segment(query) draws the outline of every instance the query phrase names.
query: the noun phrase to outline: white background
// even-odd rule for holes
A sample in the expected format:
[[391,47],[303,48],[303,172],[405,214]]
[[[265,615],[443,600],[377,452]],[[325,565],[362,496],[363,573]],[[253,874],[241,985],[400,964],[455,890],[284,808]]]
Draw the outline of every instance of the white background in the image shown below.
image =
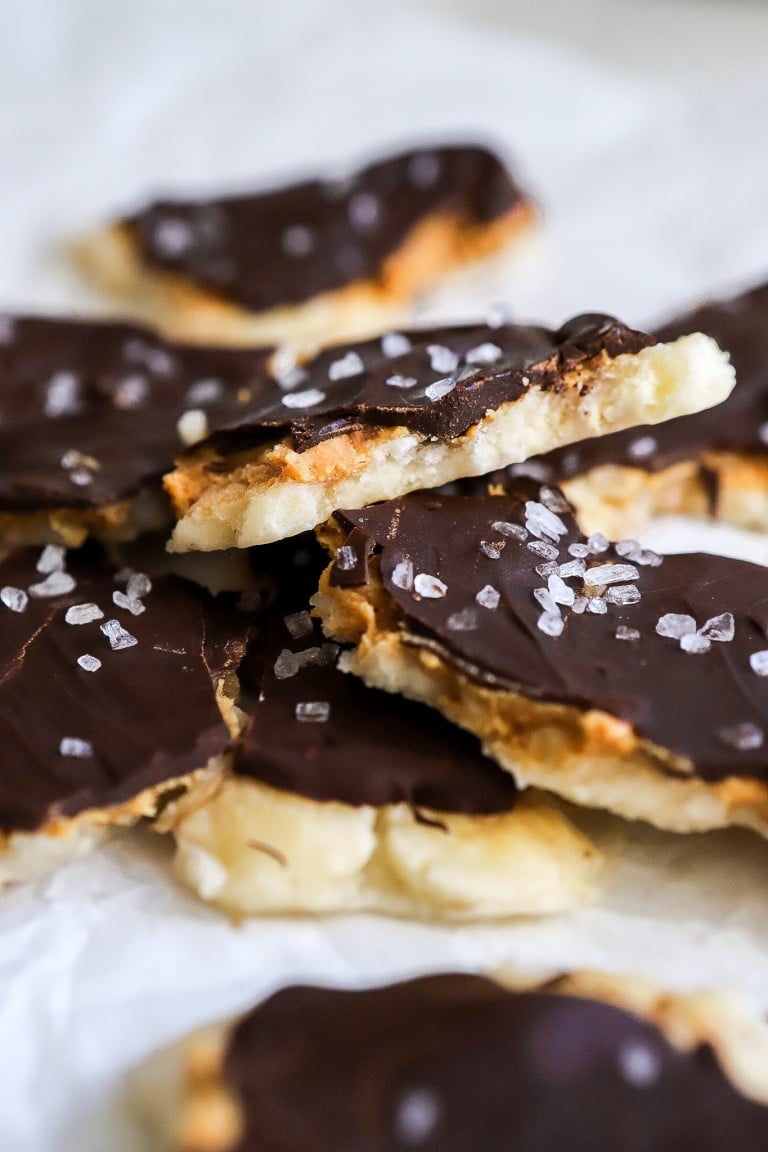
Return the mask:
[[[768,84],[763,79],[768,12],[762,5],[606,0],[588,4],[423,0],[410,8],[341,0],[199,3],[192,0],[30,0],[0,8],[0,306],[103,310],[107,305],[80,283],[67,264],[62,244],[70,235],[158,190],[216,189],[314,169],[337,171],[387,146],[420,139],[481,137],[497,142],[510,156],[546,211],[546,234],[526,255],[471,285],[444,291],[428,305],[434,315],[481,310],[487,302],[505,298],[516,314],[558,322],[572,311],[606,309],[640,325],[712,291],[733,289],[768,273],[768,157],[764,137]],[[757,837],[735,833],[683,839],[599,819],[596,828],[615,860],[600,904],[566,918],[454,930],[363,918],[325,922],[254,922],[238,929],[176,887],[169,873],[170,846],[147,833],[127,835],[44,881],[7,891],[0,899],[0,1142],[2,1152],[140,1152],[149,1147],[118,1102],[122,1074],[156,1047],[209,1020],[244,1007],[280,983],[303,978],[355,984],[440,967],[485,968],[505,962],[561,968],[588,965],[645,972],[679,986],[714,984],[740,988],[768,1010],[768,849]],[[705,546],[768,560],[766,540],[667,524],[655,536],[669,547]]]

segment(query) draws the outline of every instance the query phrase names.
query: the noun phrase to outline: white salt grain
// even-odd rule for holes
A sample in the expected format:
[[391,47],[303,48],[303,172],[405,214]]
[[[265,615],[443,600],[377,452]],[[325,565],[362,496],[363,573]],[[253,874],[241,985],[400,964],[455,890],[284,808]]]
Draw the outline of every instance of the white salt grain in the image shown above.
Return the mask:
[[131,597],[116,589],[113,593],[112,599],[114,604],[119,608],[126,610],[135,616],[142,614],[146,609],[144,604],[139,599]]
[[564,627],[564,622],[561,616],[546,611],[537,619],[537,627],[545,634],[552,637],[557,637],[562,634]]
[[407,558],[400,561],[394,566],[391,576],[391,580],[394,586],[407,591],[413,590],[414,582],[414,571],[412,562]]
[[420,596],[426,598],[441,598],[445,596],[447,592],[447,585],[434,576],[429,574],[419,573],[414,580],[414,591]]
[[587,570],[584,576],[584,580],[587,585],[603,586],[636,580],[639,576],[638,569],[632,565],[622,564],[606,564],[596,566]]
[[479,619],[477,611],[472,608],[466,608],[448,616],[446,623],[447,628],[452,631],[466,632],[478,630],[479,624]]
[[208,434],[208,421],[206,413],[200,408],[186,410],[179,418],[176,426],[178,435],[183,444],[189,447],[203,440]]
[[502,357],[503,353],[501,348],[490,342],[485,342],[471,349],[466,353],[464,358],[466,363],[472,365],[485,365],[493,363]]
[[48,574],[59,571],[63,571],[66,559],[66,551],[64,546],[49,544],[42,551],[36,565],[36,570],[42,574]]
[[707,620],[703,626],[699,629],[699,634],[707,638],[712,641],[723,642],[729,642],[734,639],[735,631],[735,623],[733,615],[728,612],[717,615]]
[[718,733],[718,737],[723,743],[741,751],[748,751],[755,750],[763,746],[764,740],[764,732],[757,726],[749,721],[730,727],[721,728]]
[[686,614],[668,613],[661,616],[656,625],[655,631],[659,636],[680,640],[684,636],[696,632],[696,620],[691,616]]
[[311,634],[314,630],[312,620],[308,611],[304,610],[299,612],[289,614],[284,617],[284,623],[287,630],[293,639],[301,639]]
[[500,593],[491,585],[487,584],[476,594],[476,601],[480,606],[490,610],[496,610],[500,601]]
[[750,655],[750,665],[754,673],[761,677],[768,676],[768,650],[760,650]]
[[102,666],[102,662],[97,658],[90,654],[84,654],[77,658],[77,664],[84,670],[91,673],[98,671]]
[[557,573],[552,573],[548,579],[548,589],[555,602],[566,606],[570,606],[574,603],[575,595],[574,590],[566,584]]
[[217,379],[201,379],[193,384],[186,393],[185,403],[193,407],[197,407],[215,403],[222,399],[224,391],[224,387],[221,381]]
[[67,757],[86,759],[93,756],[93,748],[90,742],[74,737],[65,737],[60,741],[59,750],[60,755]]
[[502,521],[497,521],[490,524],[493,530],[505,536],[516,539],[521,542],[525,542],[528,538],[528,533],[526,529],[520,525],[514,523]]
[[331,381],[335,381],[352,377],[359,374],[364,371],[364,365],[362,360],[358,354],[353,351],[349,351],[343,356],[331,363],[328,370],[328,376]]
[[632,641],[640,640],[641,633],[637,629],[623,625],[619,625],[616,630],[615,636],[617,640]]
[[635,584],[628,584],[626,585],[616,585],[608,588],[605,597],[608,603],[624,606],[628,606],[638,603],[641,598],[641,594]]
[[107,638],[113,651],[118,651],[134,646],[138,643],[137,639],[132,635],[122,628],[118,620],[114,619],[105,622],[100,627],[101,631]]
[[680,646],[683,651],[692,654],[702,654],[708,652],[711,648],[711,641],[706,637],[697,632],[684,634],[680,639]]
[[35,598],[44,598],[67,594],[75,588],[76,583],[73,577],[67,573],[59,571],[54,571],[49,574],[44,581],[31,585],[28,589],[29,595]]
[[337,550],[335,561],[335,566],[341,571],[350,571],[355,568],[357,561],[357,556],[353,548],[348,545],[342,545]]
[[91,602],[76,605],[72,605],[67,611],[65,615],[65,622],[70,625],[85,625],[103,618],[104,614],[100,607],[96,604]]
[[450,377],[446,377],[431,384],[425,388],[425,395],[430,401],[434,402],[441,399],[453,391],[456,386],[456,380]]
[[382,353],[385,357],[390,358],[408,354],[412,349],[412,344],[410,339],[403,334],[396,332],[391,332],[383,335],[381,339],[381,347]]
[[587,543],[588,551],[593,554],[600,554],[606,551],[609,546],[609,542],[605,536],[600,532],[596,532],[589,537]]
[[326,702],[317,701],[315,702],[301,702],[296,704],[295,711],[295,716],[298,721],[303,722],[316,722],[323,723],[329,720],[331,708],[330,703]]
[[17,613],[21,613],[26,609],[28,602],[28,598],[27,594],[24,590],[11,586],[4,586],[0,591],[0,601],[10,610]]
[[321,403],[326,399],[326,394],[322,391],[314,388],[299,392],[288,392],[281,397],[281,401],[284,406],[290,409],[304,409],[316,406]]
[[429,357],[432,370],[439,373],[451,373],[456,370],[459,364],[459,355],[451,349],[445,346],[437,344],[432,344],[427,346],[427,353]]
[[385,379],[385,384],[390,387],[397,388],[401,390],[409,390],[416,386],[418,382],[416,377],[395,374]]

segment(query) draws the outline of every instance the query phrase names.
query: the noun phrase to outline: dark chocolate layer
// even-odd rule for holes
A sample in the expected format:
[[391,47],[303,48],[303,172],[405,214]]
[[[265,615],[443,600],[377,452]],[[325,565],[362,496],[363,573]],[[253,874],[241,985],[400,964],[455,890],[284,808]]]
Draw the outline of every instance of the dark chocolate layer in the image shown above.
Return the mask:
[[263,377],[267,355],[264,351],[219,349],[171,345],[149,331],[123,324],[36,318],[0,317],[0,510],[25,512],[64,507],[91,509],[134,497],[146,484],[157,483],[185,446],[176,425],[187,410],[203,411],[211,428],[231,420],[249,404],[257,379]]
[[[520,478],[511,495],[477,498],[417,494],[367,509],[337,513],[339,521],[380,552],[384,588],[400,609],[407,633],[432,644],[475,681],[503,685],[532,697],[603,710],[630,723],[639,736],[690,760],[698,774],[711,782],[732,775],[768,778],[768,678],[752,669],[749,656],[768,649],[768,575],[763,567],[736,560],[700,554],[668,556],[656,567],[647,561],[660,559],[627,545],[588,555],[586,566],[619,564],[630,569],[593,578],[589,589],[582,576],[566,569],[561,578],[579,599],[576,611],[565,603],[553,613],[534,598],[534,591],[547,589],[550,574],[537,574],[536,566],[579,563],[567,548],[585,544],[570,512],[559,511],[562,529],[543,539],[541,497],[562,508],[562,495]],[[684,640],[709,650],[685,651],[678,639],[655,632],[660,618],[671,613],[691,617],[690,632],[726,612],[733,615],[734,639],[705,641],[713,625],[697,640]],[[583,592],[603,586],[602,615],[584,609]],[[445,589],[424,589],[418,575],[436,577]],[[638,630],[639,638],[617,638],[617,629]],[[332,580],[348,583],[337,559]],[[475,597],[488,586],[482,598],[498,607],[483,606]]]
[[759,1152],[768,1142],[768,1109],[741,1096],[724,1076],[710,1047],[703,1045],[688,1053],[677,1052],[655,1026],[616,1007],[548,992],[514,993],[476,975],[440,975],[362,992],[296,986],[278,993],[248,1015],[231,1036],[225,1059],[225,1082],[242,1106],[245,1130],[235,1152],[363,1152],[560,1152],[732,1152],[735,1138],[740,1152]]
[[[428,708],[390,694],[366,688],[361,681],[336,669],[337,646],[326,642],[319,627],[307,617],[308,595],[293,594],[304,582],[300,573],[312,574],[310,591],[314,591],[323,565],[311,552],[309,565],[294,566],[284,548],[276,558],[275,575],[283,588],[262,622],[241,675],[247,691],[250,687],[253,699],[247,728],[236,752],[235,771],[284,790],[317,800],[379,806],[404,802],[418,808],[478,814],[504,811],[513,808],[517,792],[511,777],[482,755],[477,741]],[[255,558],[269,572],[270,549],[258,549]],[[309,704],[314,706],[319,718],[299,719]],[[306,548],[300,542],[297,549],[302,557]]]
[[498,156],[479,146],[437,148],[394,156],[355,173],[345,180],[304,182],[261,193],[182,202],[167,200],[156,202],[124,222],[139,245],[141,256],[150,266],[183,274],[217,296],[256,311],[298,303],[362,280],[382,281],[384,262],[402,246],[414,228],[432,215],[451,216],[463,226],[488,225],[526,202],[525,197]]
[[[93,554],[69,553],[67,569],[76,586],[59,594],[35,596],[34,585],[63,579],[35,571],[40,552],[24,551],[0,562],[0,831],[34,830],[57,818],[72,817],[88,809],[123,804],[142,792],[202,767],[229,744],[230,736],[216,701],[215,681],[242,658],[248,625],[247,618],[214,601],[199,588],[173,577],[158,578],[137,604],[136,590]],[[89,613],[81,605],[97,605],[88,623],[66,622]],[[77,663],[81,657],[92,657],[101,664],[91,671]],[[133,610],[113,601],[113,594],[131,599]]]
[[766,283],[733,299],[707,304],[662,326],[654,333],[660,341],[672,341],[693,332],[703,332],[714,338],[721,348],[730,353],[736,372],[736,385],[729,398],[721,404],[690,416],[680,417],[652,427],[640,427],[599,438],[592,438],[548,454],[535,462],[547,468],[546,474],[556,482],[571,478],[603,465],[616,464],[657,472],[683,460],[695,460],[707,452],[736,452],[764,457],[768,451],[768,287]]
[[289,392],[269,387],[237,419],[211,437],[208,443],[221,452],[233,452],[259,443],[277,430],[291,433],[295,448],[300,452],[334,436],[362,428],[405,427],[426,437],[444,440],[458,437],[500,405],[518,400],[534,389],[560,391],[565,387],[564,376],[604,353],[611,357],[635,352],[654,343],[654,339],[600,313],[574,317],[557,331],[537,326],[504,325],[499,327],[476,325],[416,331],[328,349],[305,366],[298,384]]

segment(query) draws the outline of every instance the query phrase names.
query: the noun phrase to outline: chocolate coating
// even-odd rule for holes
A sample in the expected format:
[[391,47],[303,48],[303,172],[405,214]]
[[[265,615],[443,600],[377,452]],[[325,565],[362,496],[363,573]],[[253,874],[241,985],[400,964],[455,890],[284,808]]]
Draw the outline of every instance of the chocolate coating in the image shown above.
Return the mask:
[[768,420],[768,282],[732,299],[707,304],[660,327],[654,334],[664,343],[699,330],[710,336],[729,354],[736,371],[736,385],[730,396],[721,404],[693,415],[676,418],[652,427],[639,427],[598,438],[592,438],[548,454],[536,461],[547,468],[549,476],[556,481],[573,478],[601,465],[618,464],[656,473],[683,460],[695,460],[707,452],[734,452],[763,457],[768,453],[768,439],[764,430]]
[[[446,440],[460,436],[498,406],[518,400],[533,389],[560,391],[565,387],[564,376],[604,353],[611,357],[635,352],[654,343],[654,339],[600,313],[573,318],[557,331],[537,326],[506,325],[498,327],[474,325],[407,332],[410,350],[398,355],[385,355],[380,339],[328,349],[307,364],[299,387],[289,394],[272,385],[235,421],[213,434],[207,444],[226,454],[257,444],[279,430],[291,434],[295,450],[304,451],[331,437],[363,428],[405,427],[425,437]],[[493,363],[466,363],[467,355],[490,344],[499,352]],[[314,401],[302,409],[285,406],[304,394]],[[336,376],[350,356],[355,360],[347,375]],[[438,393],[427,391],[440,382]],[[392,380],[405,382],[394,387]]]
[[231,1036],[225,1057],[224,1081],[243,1107],[244,1133],[233,1152],[319,1152],[404,1152],[415,1147],[429,1152],[628,1152],[730,1152],[736,1138],[740,1152],[759,1152],[768,1142],[768,1109],[741,1096],[724,1076],[709,1045],[681,1054],[653,1024],[613,1006],[548,992],[514,993],[478,975],[439,975],[361,992],[297,986],[277,993],[242,1020]]
[[[511,494],[472,499],[419,493],[374,507],[336,514],[343,527],[362,530],[381,555],[380,569],[384,587],[401,612],[408,634],[435,644],[444,657],[477,682],[506,687],[537,699],[566,703],[582,709],[599,708],[629,723],[640,737],[686,758],[698,775],[712,782],[731,775],[768,778],[768,742],[761,739],[758,747],[737,749],[724,733],[740,724],[755,725],[761,738],[768,730],[768,678],[757,675],[750,666],[750,654],[768,649],[768,578],[763,567],[723,557],[699,554],[667,556],[659,567],[637,566],[637,575],[620,582],[635,584],[642,597],[636,604],[609,604],[603,616],[563,607],[564,630],[560,636],[548,635],[537,626],[542,610],[532,593],[548,584],[535,568],[546,561],[528,549],[534,535],[522,542],[492,526],[496,524],[524,525],[526,501],[538,501],[539,486],[520,478]],[[709,652],[684,652],[677,640],[656,634],[656,624],[666,613],[690,614],[698,627],[721,613],[733,613],[736,637],[729,642],[712,642]],[[445,594],[431,599],[393,583],[394,568],[406,556],[417,573],[428,573],[445,583]],[[572,561],[566,546],[584,541],[571,514],[559,513],[566,530],[557,544],[559,564]],[[476,594],[487,584],[498,590],[500,601],[496,611],[477,605]],[[612,548],[587,560],[590,567],[609,563],[632,564]],[[472,628],[452,629],[450,618],[467,611],[472,614]],[[639,630],[641,638],[629,641],[615,638],[618,625]],[[481,540],[500,548],[500,559],[491,559],[482,549]],[[565,577],[577,596],[583,593],[582,578]]]
[[162,199],[122,222],[137,243],[143,260],[153,267],[182,274],[219,297],[258,312],[273,307],[303,303],[313,297],[364,280],[381,281],[385,261],[405,243],[413,229],[431,216],[451,217],[465,227],[489,225],[527,201],[498,156],[479,146],[459,146],[409,152],[382,160],[341,181],[312,180],[267,192],[183,202]]
[[[200,768],[229,745],[230,737],[215,698],[215,680],[243,657],[248,621],[194,586],[175,578],[159,578],[144,599],[145,611],[136,616],[112,603],[113,592],[125,590],[125,582],[116,582],[114,570],[90,553],[69,553],[68,571],[77,581],[72,592],[30,600],[20,613],[0,602],[0,831],[32,831],[58,819],[73,817],[87,810],[125,803],[140,793]],[[23,551],[0,562],[0,589],[24,589],[46,578],[34,568],[40,552]],[[114,651],[100,625],[115,619],[138,643]],[[83,625],[64,621],[69,607],[97,603],[104,617]],[[86,742],[92,750],[82,755],[63,755],[59,746],[65,738]],[[97,671],[85,671],[76,661],[86,653],[102,661]]]
[[[482,755],[478,741],[428,708],[387,693],[366,688],[357,678],[344,674],[335,667],[337,647],[326,642],[316,622],[305,636],[291,637],[284,616],[307,609],[308,598],[290,594],[296,578],[286,573],[289,558],[282,553],[276,573],[289,594],[280,595],[263,620],[241,675],[253,698],[248,724],[235,756],[235,772],[319,801],[335,800],[348,804],[381,806],[403,802],[440,811],[479,814],[505,811],[513,808],[517,793],[512,777]],[[310,650],[315,660],[282,679],[275,675],[276,662],[286,652],[301,656]],[[331,707],[326,722],[303,722],[296,718],[297,704],[320,701]],[[323,564],[315,561],[312,567],[314,592]],[[267,571],[269,558],[262,559]]]
[[[22,317],[0,317],[0,510],[22,512],[65,507],[88,509],[107,505],[135,496],[145,485],[157,483],[185,447],[177,432],[177,421],[189,408],[205,410],[211,427],[235,418],[249,399],[256,377],[263,377],[267,352],[172,345],[147,330],[124,324]],[[66,462],[67,453],[79,453],[81,458]]]

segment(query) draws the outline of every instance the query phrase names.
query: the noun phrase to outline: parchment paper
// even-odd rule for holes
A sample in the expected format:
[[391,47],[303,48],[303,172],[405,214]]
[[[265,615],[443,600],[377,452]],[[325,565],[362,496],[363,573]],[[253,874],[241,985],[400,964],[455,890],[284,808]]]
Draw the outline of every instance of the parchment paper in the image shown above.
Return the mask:
[[[603,308],[641,325],[708,292],[734,288],[768,272],[768,154],[755,134],[754,113],[767,105],[763,79],[746,75],[733,87],[647,89],[580,54],[383,5],[305,0],[277,4],[140,0],[128,5],[95,0],[29,0],[0,14],[4,64],[0,72],[0,301],[12,307],[104,309],[107,304],[78,282],[60,245],[69,235],[160,190],[216,189],[318,168],[339,170],[386,146],[428,138],[486,137],[506,148],[546,211],[547,233],[525,255],[495,271],[435,295],[422,314],[444,316],[481,312],[487,303],[506,299],[516,314],[558,321],[570,312]],[[141,1152],[145,1146],[117,1099],[123,1073],[159,1046],[204,1023],[246,1007],[279,984],[300,979],[355,984],[443,968],[489,969],[504,962],[559,969],[582,966],[644,972],[676,986],[723,985],[738,988],[768,1010],[768,845],[745,832],[679,838],[599,817],[591,820],[615,861],[600,903],[569,917],[496,926],[450,929],[369,918],[254,922],[237,928],[178,888],[169,874],[170,844],[147,832],[126,834],[47,879],[0,895],[0,1149],[9,1152]],[[768,562],[768,540],[675,522],[653,528],[652,543],[675,549],[705,547]]]

